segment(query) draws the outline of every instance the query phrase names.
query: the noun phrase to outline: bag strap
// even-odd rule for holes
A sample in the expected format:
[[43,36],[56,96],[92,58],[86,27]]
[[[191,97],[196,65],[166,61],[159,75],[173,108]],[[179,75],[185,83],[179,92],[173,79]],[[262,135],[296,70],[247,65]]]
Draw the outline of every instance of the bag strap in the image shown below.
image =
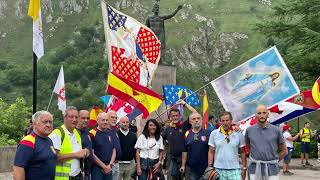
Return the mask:
[[60,131],[61,135],[61,144],[62,146],[63,142],[65,136],[65,132],[61,126],[60,125],[57,129]]

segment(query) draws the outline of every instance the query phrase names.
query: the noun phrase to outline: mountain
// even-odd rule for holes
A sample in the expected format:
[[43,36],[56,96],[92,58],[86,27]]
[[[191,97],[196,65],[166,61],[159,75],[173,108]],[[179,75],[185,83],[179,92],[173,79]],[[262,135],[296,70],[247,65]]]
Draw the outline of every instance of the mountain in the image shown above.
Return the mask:
[[[179,0],[160,0],[160,15],[170,14],[177,8],[179,4],[183,4],[183,9],[176,14],[173,18],[165,22],[167,49],[165,64],[177,65],[177,83],[195,90],[268,48],[270,44],[265,36],[255,30],[256,23],[263,22],[273,12],[272,8],[285,0],[199,0],[195,1]],[[99,104],[97,96],[104,95],[105,89],[105,80],[108,69],[108,64],[106,52],[100,4],[100,0],[42,0],[42,17],[45,42],[45,55],[38,61],[38,109],[45,109],[49,101],[50,96],[61,65],[64,65],[66,86],[67,104],[85,108],[91,107],[92,104]],[[32,92],[32,20],[27,16],[28,0],[0,0],[0,94],[5,100],[12,101],[18,97],[23,96],[31,106]],[[109,0],[108,3],[123,12],[135,18],[141,22],[145,22],[146,16],[151,15],[153,1],[139,0]],[[213,107],[210,111],[216,113],[221,111],[222,107],[212,88],[208,86],[209,92],[209,105]],[[49,110],[58,115],[55,97]]]

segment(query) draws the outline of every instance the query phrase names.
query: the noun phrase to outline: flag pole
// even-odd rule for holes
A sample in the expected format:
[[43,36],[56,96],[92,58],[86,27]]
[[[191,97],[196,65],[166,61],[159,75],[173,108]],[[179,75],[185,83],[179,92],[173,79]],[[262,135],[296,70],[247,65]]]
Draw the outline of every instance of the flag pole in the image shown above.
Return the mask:
[[37,57],[35,53],[33,51],[33,114],[36,113],[37,109]]
[[54,93],[53,90],[50,98],[49,103],[46,110],[47,112],[51,104],[52,98]]

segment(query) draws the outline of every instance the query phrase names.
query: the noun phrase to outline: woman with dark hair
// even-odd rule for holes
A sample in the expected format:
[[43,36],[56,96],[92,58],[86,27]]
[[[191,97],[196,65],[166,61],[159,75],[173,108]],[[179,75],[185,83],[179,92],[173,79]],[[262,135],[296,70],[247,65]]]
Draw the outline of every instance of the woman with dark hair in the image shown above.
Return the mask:
[[157,176],[161,174],[161,163],[163,159],[163,151],[164,149],[163,140],[160,134],[160,126],[158,122],[154,119],[149,119],[146,123],[146,124],[142,133],[139,137],[136,143],[135,147],[136,151],[137,171],[138,179],[141,180],[147,180],[148,176]]

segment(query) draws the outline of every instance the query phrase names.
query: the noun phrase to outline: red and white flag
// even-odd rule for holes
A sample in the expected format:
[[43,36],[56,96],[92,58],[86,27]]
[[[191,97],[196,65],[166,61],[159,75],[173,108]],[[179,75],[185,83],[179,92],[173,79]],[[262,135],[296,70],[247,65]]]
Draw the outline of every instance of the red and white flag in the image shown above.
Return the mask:
[[66,110],[66,103],[65,88],[64,75],[63,66],[61,66],[61,67],[55,86],[53,92],[57,94],[58,96],[58,107],[60,111],[61,109],[62,113],[63,114],[64,114]]
[[160,57],[161,44],[152,30],[135,19],[119,11],[102,1],[101,2],[102,11],[106,41],[106,47],[108,52],[110,71],[128,80],[138,83],[143,86],[147,86],[151,85],[151,81],[157,67]]

